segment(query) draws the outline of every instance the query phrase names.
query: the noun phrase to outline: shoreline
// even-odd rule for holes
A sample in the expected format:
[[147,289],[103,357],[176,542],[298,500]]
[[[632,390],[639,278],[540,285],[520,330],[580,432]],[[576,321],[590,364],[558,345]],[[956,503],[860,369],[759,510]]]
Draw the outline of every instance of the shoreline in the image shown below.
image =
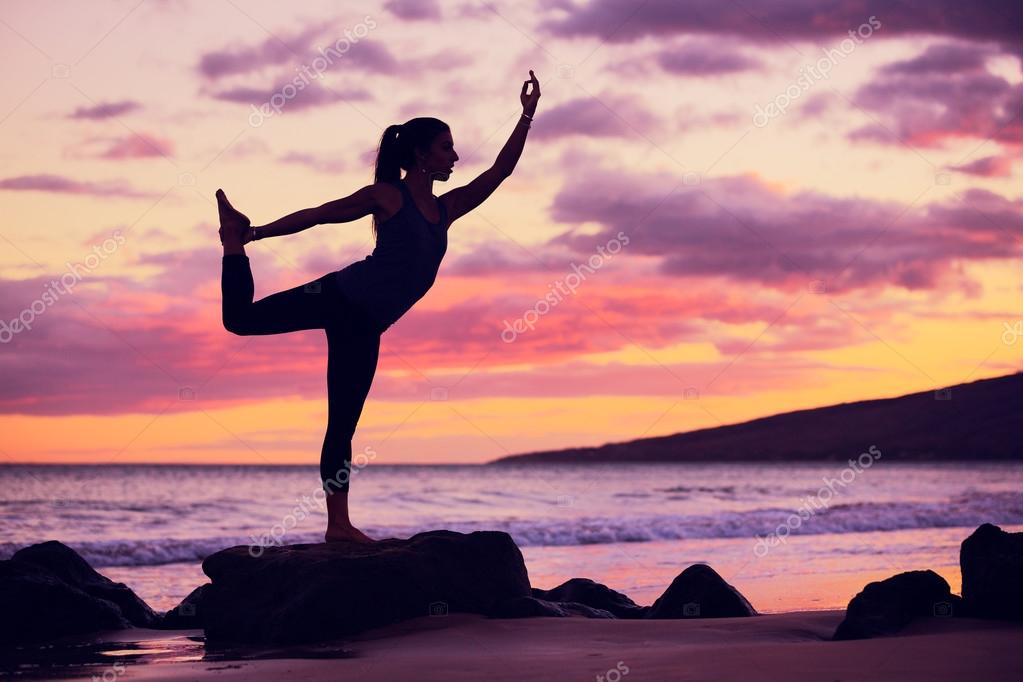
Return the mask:
[[[913,622],[897,635],[866,640],[834,642],[829,639],[845,613],[840,610],[786,612],[742,618],[662,620],[608,620],[577,618],[490,619],[474,614],[453,613],[443,616],[424,616],[318,645],[319,659],[300,656],[318,655],[309,646],[277,647],[274,658],[187,660],[188,656],[203,656],[203,645],[188,638],[202,636],[202,630],[171,631],[131,629],[60,640],[60,644],[91,642],[117,645],[122,654],[135,642],[167,658],[122,666],[122,672],[140,680],[185,680],[213,674],[224,680],[297,678],[307,680],[359,679],[364,680],[427,679],[462,680],[563,680],[567,679],[656,680],[688,678],[704,680],[819,680],[826,673],[827,679],[900,680],[1016,679],[1023,677],[1023,648],[1019,647],[1022,623],[964,618],[930,618]],[[78,667],[48,674],[47,679],[77,679],[114,670],[114,665]]]

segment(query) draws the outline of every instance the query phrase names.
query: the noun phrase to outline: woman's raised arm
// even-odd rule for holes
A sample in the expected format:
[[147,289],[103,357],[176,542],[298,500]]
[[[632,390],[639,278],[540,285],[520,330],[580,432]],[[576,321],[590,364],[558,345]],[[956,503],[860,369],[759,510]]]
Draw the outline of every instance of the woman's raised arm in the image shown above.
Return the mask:
[[[473,210],[495,191],[500,184],[513,172],[524,146],[527,133],[534,115],[540,94],[539,85],[534,73],[530,70],[531,78],[523,83],[520,98],[523,108],[523,113],[493,165],[468,184],[445,193],[440,199],[447,202],[449,219],[449,223]],[[526,94],[529,84],[533,85],[532,92]]]

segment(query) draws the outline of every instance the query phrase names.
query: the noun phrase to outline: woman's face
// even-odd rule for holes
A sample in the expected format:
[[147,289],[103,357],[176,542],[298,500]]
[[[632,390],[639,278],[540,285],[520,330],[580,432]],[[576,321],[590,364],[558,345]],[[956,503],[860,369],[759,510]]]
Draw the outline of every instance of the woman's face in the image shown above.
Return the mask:
[[421,166],[435,180],[445,181],[450,177],[454,164],[460,158],[454,149],[453,141],[450,131],[444,131],[436,136],[426,156],[421,159]]

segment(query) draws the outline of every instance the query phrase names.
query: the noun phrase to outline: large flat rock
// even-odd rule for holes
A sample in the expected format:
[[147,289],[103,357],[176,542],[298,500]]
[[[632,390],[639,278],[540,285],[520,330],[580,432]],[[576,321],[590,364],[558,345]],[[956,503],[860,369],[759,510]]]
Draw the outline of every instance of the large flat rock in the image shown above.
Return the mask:
[[315,641],[359,632],[413,617],[461,612],[487,614],[499,601],[531,595],[529,580],[521,552],[506,532],[480,531],[467,534],[438,530],[420,533],[406,539],[387,539],[368,545],[349,542],[265,547],[254,553],[245,545],[219,551],[203,561],[203,570],[212,580],[199,605],[208,641],[289,643]]

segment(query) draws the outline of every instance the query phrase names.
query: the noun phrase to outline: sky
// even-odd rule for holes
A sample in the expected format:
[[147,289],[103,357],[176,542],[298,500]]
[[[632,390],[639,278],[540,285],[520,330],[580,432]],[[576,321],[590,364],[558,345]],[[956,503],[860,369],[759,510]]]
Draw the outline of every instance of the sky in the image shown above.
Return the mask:
[[[372,182],[376,146],[385,127],[422,115],[448,122],[460,161],[436,195],[467,183],[491,165],[519,119],[521,84],[534,70],[542,93],[517,168],[485,203],[450,226],[447,252],[433,289],[383,335],[378,369],[352,448],[380,463],[478,463],[511,454],[672,434],[793,410],[927,390],[1013,373],[1023,366],[1020,266],[1023,253],[1023,16],[1013,2],[815,0],[454,2],[393,0],[384,3],[154,0],[82,3],[31,1],[0,4],[0,231],[0,462],[317,463],[326,421],[326,340],[322,330],[260,337],[235,337],[221,326],[217,187],[257,225],[347,195]],[[299,285],[365,257],[374,245],[368,217],[248,245],[258,298]]]

